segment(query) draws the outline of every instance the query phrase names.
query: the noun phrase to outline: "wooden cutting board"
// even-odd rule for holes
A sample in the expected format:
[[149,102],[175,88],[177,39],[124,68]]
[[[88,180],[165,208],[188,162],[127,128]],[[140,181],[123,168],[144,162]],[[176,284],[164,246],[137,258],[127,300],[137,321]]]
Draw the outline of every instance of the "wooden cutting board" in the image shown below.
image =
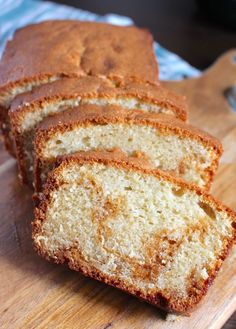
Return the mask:
[[[171,323],[164,321],[166,315],[153,307],[108,286],[82,276],[63,267],[48,263],[36,255],[31,247],[31,228],[30,223],[33,217],[30,191],[20,186],[17,177],[16,163],[3,150],[1,144],[0,153],[0,301],[0,328],[22,328],[26,329],[39,328],[45,329],[54,328],[105,329],[110,328],[129,329],[156,328],[160,329],[175,328],[195,328],[199,329],[220,328],[236,308],[236,263],[233,252],[225,263],[209,292],[199,307],[190,318],[184,318],[176,323]],[[164,82],[166,86],[187,96],[190,109],[190,122],[219,137],[223,143],[225,151],[213,188],[214,194],[230,206],[236,209],[236,114],[231,109],[225,96],[226,91],[236,83],[236,50],[224,55],[200,78],[176,82]]]

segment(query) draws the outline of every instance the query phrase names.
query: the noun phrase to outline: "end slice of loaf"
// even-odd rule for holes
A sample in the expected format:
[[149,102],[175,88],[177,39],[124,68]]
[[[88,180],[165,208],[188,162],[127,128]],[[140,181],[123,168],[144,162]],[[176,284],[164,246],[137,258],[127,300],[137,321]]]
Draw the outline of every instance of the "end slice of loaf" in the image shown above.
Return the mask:
[[[30,158],[32,153],[32,141],[34,137],[35,127],[46,117],[64,111],[69,107],[77,106],[81,104],[114,105],[118,105],[128,110],[135,109],[146,112],[163,113],[171,115],[186,121],[186,106],[184,98],[173,93],[158,85],[149,84],[134,82],[116,84],[106,79],[91,77],[84,77],[79,79],[73,79],[65,78],[43,86],[38,87],[31,92],[20,95],[13,101],[10,112],[10,116],[13,134],[14,134],[20,173],[23,182],[27,183],[32,180],[32,162]],[[29,179],[26,173],[31,165],[31,175]]]
[[175,174],[181,177],[187,181],[209,189],[218,165],[219,158],[222,152],[222,147],[219,141],[206,133],[195,128],[168,115],[153,114],[136,111],[128,111],[116,106],[100,106],[88,104],[73,108],[61,113],[44,119],[37,129],[35,140],[35,147],[34,151],[35,159],[35,188],[37,192],[41,190],[42,185],[46,178],[48,172],[53,166],[58,156],[61,156],[79,151],[87,151],[99,149],[108,150],[115,148],[119,148],[129,156],[135,155],[141,158],[145,166],[147,162],[151,168],[158,168]]
[[35,211],[35,219],[33,223],[33,236],[34,246],[40,255],[57,263],[68,263],[69,267],[85,275],[121,289],[167,311],[182,314],[190,312],[200,301],[207,291],[235,239],[236,214],[204,191],[160,171],[141,168],[138,159],[128,159],[118,153],[92,152],[84,154],[78,154],[63,159],[60,165],[50,173],[38,206]]
[[8,111],[10,105],[15,96],[38,86],[66,76],[72,77],[91,76],[101,76],[106,77],[114,81],[129,80],[157,83],[158,77],[158,68],[152,45],[153,41],[152,35],[147,31],[133,26],[127,27],[114,26],[110,24],[91,22],[82,22],[74,20],[57,20],[43,22],[24,27],[16,31],[12,39],[7,44],[0,62],[0,105],[1,109],[0,118],[7,148],[14,154]]

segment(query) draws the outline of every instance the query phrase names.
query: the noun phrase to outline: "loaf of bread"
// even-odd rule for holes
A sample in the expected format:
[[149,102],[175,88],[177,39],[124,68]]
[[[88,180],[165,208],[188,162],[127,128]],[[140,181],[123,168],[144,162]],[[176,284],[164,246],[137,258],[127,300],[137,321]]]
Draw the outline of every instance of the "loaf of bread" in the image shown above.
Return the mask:
[[[174,173],[175,175],[180,176],[187,181],[209,189],[218,165],[218,161],[222,151],[222,146],[218,140],[204,132],[168,115],[153,114],[137,111],[128,111],[116,106],[100,106],[88,104],[69,109],[63,113],[45,118],[38,127],[35,139],[35,187],[36,191],[40,191],[49,171],[53,166],[57,157],[79,151],[87,151],[99,149],[108,150],[115,148],[119,148],[129,156],[135,155],[143,160],[145,166],[147,162],[151,168],[157,168]],[[22,164],[22,168],[26,168],[26,164]],[[32,156],[31,165],[34,160]]]
[[128,159],[119,154],[91,152],[72,156],[62,159],[61,164],[50,174],[39,203],[35,211],[35,219],[33,223],[33,236],[34,246],[40,255],[57,263],[67,263],[71,269],[81,272],[85,275],[121,289],[158,307],[171,312],[182,314],[189,313],[200,301],[207,291],[235,239],[236,214],[204,191],[158,170],[143,169],[139,164],[139,159]]
[[168,114],[186,121],[187,112],[184,98],[169,91],[159,85],[147,84],[142,83],[128,82],[117,85],[106,79],[91,77],[83,77],[79,79],[73,79],[65,78],[59,81],[54,82],[49,85],[44,85],[36,88],[31,92],[17,96],[13,102],[9,112],[11,121],[12,128],[15,139],[17,157],[19,162],[20,176],[25,184],[32,181],[32,169],[29,179],[27,173],[32,165],[31,157],[32,151],[32,143],[34,136],[35,127],[47,116],[63,111],[69,107],[88,103],[100,105],[121,105],[125,110],[136,109],[142,111]]
[[7,147],[10,152],[14,153],[8,115],[8,109],[13,98],[18,94],[30,90],[34,87],[57,80],[65,76],[75,77],[88,76],[103,76],[113,81],[119,82],[123,80],[146,81],[153,83],[157,83],[158,77],[158,69],[152,45],[153,41],[152,36],[148,31],[134,27],[121,27],[108,24],[92,22],[84,22],[69,20],[59,20],[55,21],[47,21],[27,26],[16,31],[12,40],[8,41],[0,63],[0,117]]
[[101,23],[60,20],[33,24],[18,30],[7,44],[0,63],[0,122],[6,147],[11,154],[17,157],[21,181],[35,188],[35,217],[31,227],[34,247],[40,256],[59,264],[66,263],[71,269],[120,289],[173,314],[187,314],[193,310],[208,290],[236,238],[236,214],[211,196],[208,192],[217,169],[222,150],[221,143],[214,137],[188,124],[185,98],[163,88],[158,81],[158,67],[152,45],[153,39],[148,31],[134,27],[122,27]]

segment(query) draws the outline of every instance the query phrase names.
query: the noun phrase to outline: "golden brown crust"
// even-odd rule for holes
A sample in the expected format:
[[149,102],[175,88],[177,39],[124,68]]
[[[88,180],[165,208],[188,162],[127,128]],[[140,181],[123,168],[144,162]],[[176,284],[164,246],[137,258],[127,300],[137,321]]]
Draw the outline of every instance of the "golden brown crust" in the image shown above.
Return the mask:
[[[12,40],[7,43],[0,65],[0,90],[3,92],[8,89],[28,83],[36,79],[40,80],[55,76],[75,76],[79,77],[87,75],[100,76],[105,76],[113,80],[122,80],[128,78],[135,80],[148,81],[156,83],[158,79],[158,70],[152,46],[153,40],[151,35],[148,31],[133,27],[121,27],[103,23],[73,21],[73,20],[56,20],[54,21],[47,21],[40,23],[27,26],[16,31]],[[24,51],[21,50],[23,45]]]
[[49,255],[46,250],[41,247],[34,240],[34,247],[39,254],[49,260],[59,263],[67,262],[70,268],[79,271],[83,274],[121,289],[167,311],[182,314],[186,314],[194,308],[200,301],[207,291],[214,279],[223,261],[227,255],[236,238],[236,213],[222,204],[205,191],[193,185],[187,183],[175,177],[169,175],[159,170],[153,170],[141,167],[137,160],[128,158],[121,152],[109,152],[101,151],[99,152],[82,152],[69,156],[61,158],[58,162],[59,166],[50,173],[46,184],[44,188],[44,192],[39,196],[39,205],[35,210],[35,220],[32,224],[33,230],[33,239],[41,230],[41,225],[46,219],[46,212],[51,200],[51,193],[55,190],[57,190],[60,185],[59,177],[64,168],[71,164],[100,163],[110,166],[131,171],[137,171],[145,175],[151,175],[159,179],[167,181],[178,187],[192,191],[198,195],[208,204],[213,207],[218,211],[225,211],[232,219],[232,226],[234,230],[234,234],[232,238],[228,240],[213,268],[209,276],[201,287],[202,290],[192,291],[188,300],[181,300],[173,296],[166,296],[160,292],[149,294],[145,294],[133,286],[128,286],[117,279],[113,279],[103,274],[98,269],[90,268],[82,259],[77,262],[72,262],[71,256],[75,250],[58,250],[58,253],[53,256]]
[[[42,257],[48,260],[57,264],[62,264],[67,263],[70,269],[74,270],[79,272],[85,276],[99,281],[111,286],[115,287],[148,303],[156,307],[165,311],[174,313],[179,314],[189,315],[189,307],[187,311],[188,304],[187,307],[183,307],[183,305],[179,305],[170,302],[166,296],[160,292],[156,294],[144,294],[134,286],[128,286],[124,283],[118,279],[108,277],[101,272],[97,269],[90,266],[85,262],[81,259],[77,262],[71,262],[71,255],[79,250],[73,250],[73,248],[65,250],[59,250],[57,254],[53,257],[48,254],[46,250],[41,249],[35,242],[34,244],[34,248],[37,253]],[[44,216],[40,213],[36,220],[32,223],[33,231],[33,237],[40,229],[40,219]],[[37,210],[34,212],[37,213]]]
[[95,77],[81,77],[80,79],[74,78],[64,78],[51,83],[39,86],[31,91],[17,96],[13,101],[11,107],[11,112],[27,112],[31,111],[36,107],[48,102],[52,103],[55,101],[68,99],[83,98],[89,99],[92,98],[103,98],[108,100],[112,98],[136,98],[139,100],[148,104],[153,104],[171,110],[176,117],[184,121],[187,119],[187,111],[185,98],[166,89],[160,85],[156,85],[149,83],[132,82],[124,81],[121,83],[114,83],[108,79]]
[[[65,166],[70,162],[79,163],[89,162],[90,163],[103,163],[106,165],[110,165],[119,168],[124,168],[135,170],[144,174],[151,175],[156,177],[160,179],[165,179],[165,180],[177,185],[182,188],[186,188],[196,192],[197,195],[201,195],[207,200],[209,204],[214,204],[217,210],[221,210],[226,211],[229,215],[234,217],[236,216],[236,212],[232,210],[228,207],[223,205],[221,202],[216,199],[204,189],[202,189],[194,184],[190,184],[179,178],[169,174],[158,169],[150,169],[146,164],[143,167],[142,160],[136,157],[127,157],[120,149],[115,149],[111,151],[97,151],[81,152],[77,152],[71,155],[66,155],[59,158],[57,164],[57,168],[58,172]],[[56,171],[54,171],[55,177],[58,175]],[[54,175],[51,172],[50,176]],[[60,168],[60,163],[62,165]]]
[[142,112],[138,111],[128,111],[116,106],[104,106],[88,105],[89,104],[71,108],[64,112],[44,119],[37,129],[35,138],[36,152],[35,169],[34,167],[35,187],[36,191],[41,191],[41,181],[40,176],[42,163],[41,160],[41,151],[46,141],[53,137],[54,133],[69,131],[79,126],[84,126],[94,124],[101,125],[111,123],[135,124],[152,126],[165,134],[173,134],[185,138],[189,138],[195,140],[213,151],[216,156],[212,162],[212,165],[205,170],[207,180],[206,183],[206,189],[210,188],[212,182],[218,166],[219,159],[222,153],[222,145],[216,138],[203,131],[174,118],[174,117],[168,115]]
[[[111,286],[115,287],[148,303],[156,307],[165,311],[180,315],[189,315],[198,305],[206,294],[209,288],[213,282],[224,260],[228,255],[233,243],[231,240],[228,244],[220,256],[220,260],[212,271],[210,276],[206,279],[201,287],[201,291],[199,292],[193,290],[191,296],[188,301],[184,300],[179,300],[173,296],[169,296],[161,292],[145,294],[134,286],[132,285],[127,285],[118,279],[107,276],[97,269],[89,266],[81,258],[76,262],[72,262],[73,252],[73,248],[65,250],[66,251],[59,250],[57,254],[53,257],[47,253],[47,251],[41,248],[34,242],[34,250],[42,257],[57,264],[68,264],[69,268],[79,272],[85,276],[99,281]],[[32,223],[33,231],[33,237],[40,229],[40,218],[44,218],[42,214]],[[79,250],[75,251],[79,253]]]
[[42,110],[45,105],[72,99],[81,99],[81,101],[96,98],[100,99],[131,98],[135,98],[147,104],[156,105],[169,110],[173,115],[182,120],[185,121],[187,117],[186,103],[184,97],[175,94],[158,85],[154,85],[149,83],[125,82],[118,84],[104,78],[92,77],[83,77],[79,79],[75,78],[66,78],[44,85],[38,87],[29,92],[19,95],[14,99],[9,112],[10,117],[15,140],[17,157],[18,158],[20,174],[24,183],[28,185],[26,167],[24,156],[24,139],[21,126],[26,114]]
[[9,119],[9,117],[7,121],[6,116],[8,111],[4,107],[0,105],[0,129],[4,138],[4,142],[6,150],[13,156],[15,157],[15,147],[13,142],[13,139],[10,126]]
[[64,112],[45,118],[38,126],[37,131],[42,133],[50,130],[52,133],[56,130],[62,131],[71,127],[75,127],[79,125],[85,125],[91,123],[105,124],[110,123],[131,123],[133,122],[141,124],[149,125],[167,132],[172,131],[179,135],[179,136],[188,137],[201,141],[207,146],[212,146],[215,150],[216,148],[221,156],[222,151],[223,151],[221,143],[218,139],[203,131],[191,125],[185,123],[169,115],[144,112],[137,110],[127,110],[117,106],[99,106],[92,104],[86,104],[71,108]]

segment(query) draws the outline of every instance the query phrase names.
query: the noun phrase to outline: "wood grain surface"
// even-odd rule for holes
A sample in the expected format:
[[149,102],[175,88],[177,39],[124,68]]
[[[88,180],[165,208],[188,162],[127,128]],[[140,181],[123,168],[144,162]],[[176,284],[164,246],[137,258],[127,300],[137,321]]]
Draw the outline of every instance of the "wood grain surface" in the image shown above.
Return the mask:
[[[177,329],[192,328],[198,329],[221,328],[234,311],[236,307],[236,280],[235,276],[236,266],[235,251],[232,251],[215,281],[208,294],[191,317],[185,317],[174,323],[164,321],[166,315],[157,309],[119,291],[69,270],[65,267],[48,263],[36,255],[32,249],[31,242],[31,227],[30,223],[33,217],[32,209],[31,194],[27,188],[20,186],[17,176],[17,169],[15,161],[6,154],[1,145],[0,150],[0,285],[0,328],[13,329],[21,328],[28,329],[70,328],[89,329],[127,329],[157,328],[162,329],[173,328]],[[203,74],[200,78],[178,82],[164,82],[167,87],[187,95],[190,108],[190,122],[204,129],[220,138],[223,143],[225,150],[213,188],[213,194],[218,197],[231,207],[236,209],[236,115],[230,107],[225,95],[236,82],[236,64],[233,60],[236,55],[236,51],[231,51],[218,60],[213,67]],[[236,327],[235,318],[231,318],[227,325],[227,329]]]

